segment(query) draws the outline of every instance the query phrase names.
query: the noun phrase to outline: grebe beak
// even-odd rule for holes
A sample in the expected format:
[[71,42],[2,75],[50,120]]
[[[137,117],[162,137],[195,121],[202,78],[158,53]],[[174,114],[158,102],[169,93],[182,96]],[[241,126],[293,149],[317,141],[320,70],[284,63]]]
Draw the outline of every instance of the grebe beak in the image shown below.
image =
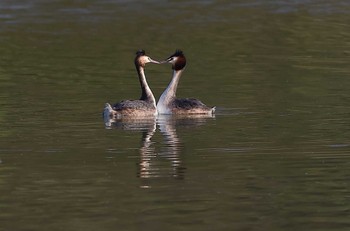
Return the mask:
[[164,60],[162,61],[158,62],[161,64],[169,63],[168,60]]
[[152,63],[159,64],[161,64],[161,62],[154,60],[150,58],[149,57],[149,61]]

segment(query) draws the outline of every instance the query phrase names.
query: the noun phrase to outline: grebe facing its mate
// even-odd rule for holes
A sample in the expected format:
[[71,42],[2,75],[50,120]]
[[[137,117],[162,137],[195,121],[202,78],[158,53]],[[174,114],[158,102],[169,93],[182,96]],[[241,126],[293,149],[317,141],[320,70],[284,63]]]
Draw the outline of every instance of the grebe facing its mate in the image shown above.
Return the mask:
[[176,92],[179,80],[182,73],[186,65],[186,59],[182,51],[178,50],[176,52],[164,61],[160,63],[171,63],[173,71],[173,76],[171,81],[166,89],[162,94],[157,104],[157,109],[159,114],[205,114],[212,115],[215,111],[215,107],[209,107],[204,104],[200,100],[191,98],[177,99],[176,96]]
[[135,65],[138,75],[142,91],[141,96],[139,100],[124,100],[120,102],[113,105],[113,107],[108,103],[105,104],[104,113],[104,118],[111,117],[115,117],[120,118],[126,116],[152,116],[157,115],[156,102],[155,98],[147,82],[144,70],[146,63],[153,63],[160,64],[159,62],[154,60],[147,56],[144,50],[136,51]]

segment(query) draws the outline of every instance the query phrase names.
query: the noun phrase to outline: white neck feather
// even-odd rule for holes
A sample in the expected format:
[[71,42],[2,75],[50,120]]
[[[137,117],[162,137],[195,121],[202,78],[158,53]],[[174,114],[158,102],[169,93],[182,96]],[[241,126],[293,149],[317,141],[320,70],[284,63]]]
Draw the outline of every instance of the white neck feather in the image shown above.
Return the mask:
[[174,70],[173,72],[173,76],[171,81],[166,89],[162,94],[157,104],[157,109],[159,114],[172,114],[171,112],[171,108],[170,106],[172,101],[175,100],[178,83],[183,70],[177,70],[179,71]]
[[141,98],[140,99],[149,101],[153,103],[156,108],[156,101],[154,96],[147,82],[144,70],[144,68],[140,67],[138,69],[139,78],[141,86],[142,92]]

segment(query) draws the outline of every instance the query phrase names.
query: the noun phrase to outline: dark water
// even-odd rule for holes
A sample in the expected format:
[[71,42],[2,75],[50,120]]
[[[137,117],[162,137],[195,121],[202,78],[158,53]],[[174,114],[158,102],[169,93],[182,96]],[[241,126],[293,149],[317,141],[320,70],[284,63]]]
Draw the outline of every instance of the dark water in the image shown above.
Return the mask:
[[[4,0],[0,5],[0,230],[348,230],[350,226],[350,75],[350,28],[350,3],[344,0],[324,1],[123,1],[50,1],[38,0],[28,1]],[[163,59],[179,48],[185,52],[189,63],[179,85],[178,97],[197,97],[209,105],[217,105],[216,118],[180,118],[167,116],[139,121],[121,121],[106,130],[101,114],[104,103],[139,97],[140,92],[133,61],[135,51],[143,48],[153,59]],[[148,65],[146,71],[151,87],[157,99],[170,80],[171,71],[169,66]]]

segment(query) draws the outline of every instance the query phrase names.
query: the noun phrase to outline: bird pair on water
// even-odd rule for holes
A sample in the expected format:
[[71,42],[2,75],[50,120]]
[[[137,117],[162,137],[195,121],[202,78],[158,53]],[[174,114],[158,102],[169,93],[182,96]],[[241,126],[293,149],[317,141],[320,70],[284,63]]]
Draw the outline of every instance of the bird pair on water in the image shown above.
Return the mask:
[[[141,96],[139,100],[124,100],[111,106],[109,103],[106,103],[104,111],[104,117],[108,116],[112,118],[116,118],[140,116],[153,116],[159,114],[171,114],[192,115],[201,114],[212,115],[215,111],[215,107],[208,107],[198,99],[188,98],[180,99],[176,98],[176,91],[180,77],[186,65],[186,59],[182,51],[178,50],[172,55],[165,60],[160,62],[154,60],[147,56],[144,50],[141,50],[136,53],[135,66],[138,74],[142,92]],[[147,82],[144,70],[146,63],[155,63],[157,64],[168,63],[172,64],[173,76],[171,81],[168,86],[162,94],[157,104],[154,96]]]

